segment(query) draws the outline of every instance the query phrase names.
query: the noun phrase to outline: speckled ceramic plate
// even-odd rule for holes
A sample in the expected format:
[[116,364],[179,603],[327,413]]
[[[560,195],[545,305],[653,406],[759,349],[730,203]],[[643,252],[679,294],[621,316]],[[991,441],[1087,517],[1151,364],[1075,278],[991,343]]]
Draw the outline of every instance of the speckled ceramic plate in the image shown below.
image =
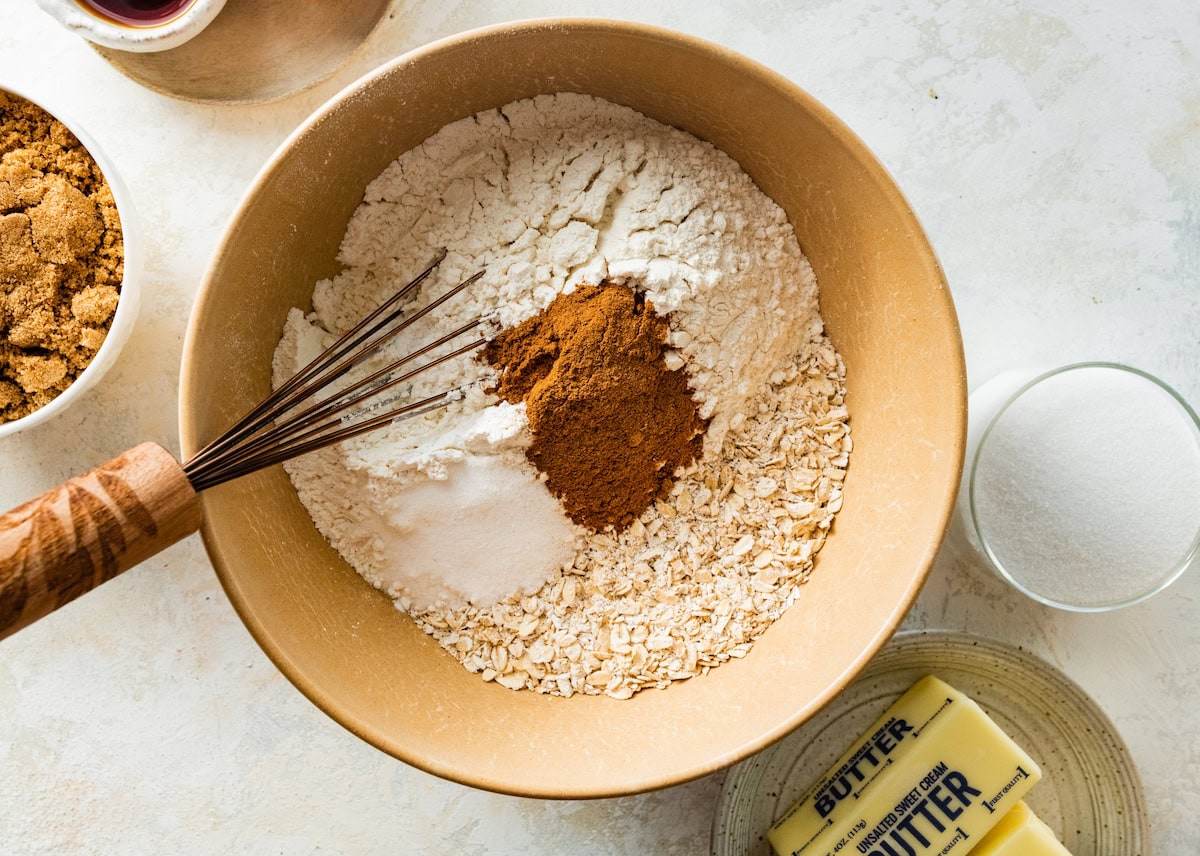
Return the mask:
[[712,837],[713,856],[769,856],[772,852],[765,834],[771,823],[798,799],[801,792],[839,757],[849,741],[868,727],[912,682],[932,673],[974,698],[1042,767],[1043,777],[1026,798],[1031,808],[1051,826],[1072,853],[1112,856],[1150,856],[1151,840],[1142,785],[1128,751],[1111,722],[1080,688],[1051,666],[1023,651],[1000,643],[960,633],[939,631],[899,633],[854,683],[805,724],[777,743],[729,770],[719,798]]

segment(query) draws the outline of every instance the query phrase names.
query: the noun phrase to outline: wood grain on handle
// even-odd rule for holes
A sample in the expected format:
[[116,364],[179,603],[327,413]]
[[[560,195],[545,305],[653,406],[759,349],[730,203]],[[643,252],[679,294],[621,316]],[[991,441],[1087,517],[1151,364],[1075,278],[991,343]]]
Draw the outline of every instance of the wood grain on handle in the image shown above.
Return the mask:
[[154,443],[144,443],[0,516],[0,638],[4,638],[196,531],[202,522],[198,497],[180,466],[169,452]]

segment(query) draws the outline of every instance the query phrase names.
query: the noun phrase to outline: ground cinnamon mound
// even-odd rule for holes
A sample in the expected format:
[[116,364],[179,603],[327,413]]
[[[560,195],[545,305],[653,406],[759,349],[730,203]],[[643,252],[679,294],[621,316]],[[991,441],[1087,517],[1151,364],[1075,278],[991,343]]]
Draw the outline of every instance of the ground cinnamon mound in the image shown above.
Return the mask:
[[0,92],[0,424],[27,415],[57,397],[86,368],[103,342],[119,299],[124,250],[121,228],[111,191],[94,159],[66,127],[32,103]]
[[683,369],[669,370],[662,355],[669,325],[642,296],[625,286],[606,283],[596,286],[585,285],[558,297],[540,314],[499,334],[485,349],[484,357],[498,372],[497,394],[513,403],[525,402],[533,439],[527,454],[574,521],[596,531],[625,528],[668,488],[675,469],[693,462],[701,451],[706,422],[700,418]]

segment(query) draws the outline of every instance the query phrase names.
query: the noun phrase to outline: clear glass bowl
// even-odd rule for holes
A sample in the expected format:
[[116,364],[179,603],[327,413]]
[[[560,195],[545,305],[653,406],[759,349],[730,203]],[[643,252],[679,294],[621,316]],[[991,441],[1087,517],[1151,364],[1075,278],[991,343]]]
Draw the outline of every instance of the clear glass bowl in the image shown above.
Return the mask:
[[1200,549],[1200,418],[1174,389],[1148,373],[1118,363],[1086,362],[1050,369],[1013,370],[995,377],[971,393],[967,457],[958,509],[968,540],[991,569],[1018,590],[1037,601],[1056,608],[1082,612],[1106,611],[1138,603],[1165,589],[1190,566]]

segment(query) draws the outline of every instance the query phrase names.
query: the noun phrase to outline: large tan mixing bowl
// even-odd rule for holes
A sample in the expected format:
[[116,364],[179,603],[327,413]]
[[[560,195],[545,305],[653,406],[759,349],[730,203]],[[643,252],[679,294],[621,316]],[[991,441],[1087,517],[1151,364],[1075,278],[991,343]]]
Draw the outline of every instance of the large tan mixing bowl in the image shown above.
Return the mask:
[[624,794],[678,783],[736,762],[797,727],[843,687],[891,635],[924,581],[949,519],[961,469],[965,430],[965,369],[955,312],[939,265],[910,207],[881,166],[857,138],[821,105],[788,81],[734,53],[678,34],[627,23],[573,20],[506,24],[441,41],[399,58],[335,97],[286,142],[262,172],[239,209],[207,275],[188,334],[182,381],[181,428],[185,454],[192,453],[268,392],[271,358],[289,306],[308,306],[314,281],[334,274],[336,249],[366,184],[396,157],[454,119],[540,93],[575,91],[601,96],[693,133],[729,153],[786,211],[817,274],[828,332],[845,359],[854,445],[843,507],[798,603],[764,635],[744,660],[728,662],[707,676],[619,701],[604,697],[550,697],[505,689],[469,673],[357,575],[318,534],[280,467],[206,492],[204,539],[221,581],[249,630],[285,675],[327,714],[375,746],[426,771],[478,787],[531,796],[588,797]]

